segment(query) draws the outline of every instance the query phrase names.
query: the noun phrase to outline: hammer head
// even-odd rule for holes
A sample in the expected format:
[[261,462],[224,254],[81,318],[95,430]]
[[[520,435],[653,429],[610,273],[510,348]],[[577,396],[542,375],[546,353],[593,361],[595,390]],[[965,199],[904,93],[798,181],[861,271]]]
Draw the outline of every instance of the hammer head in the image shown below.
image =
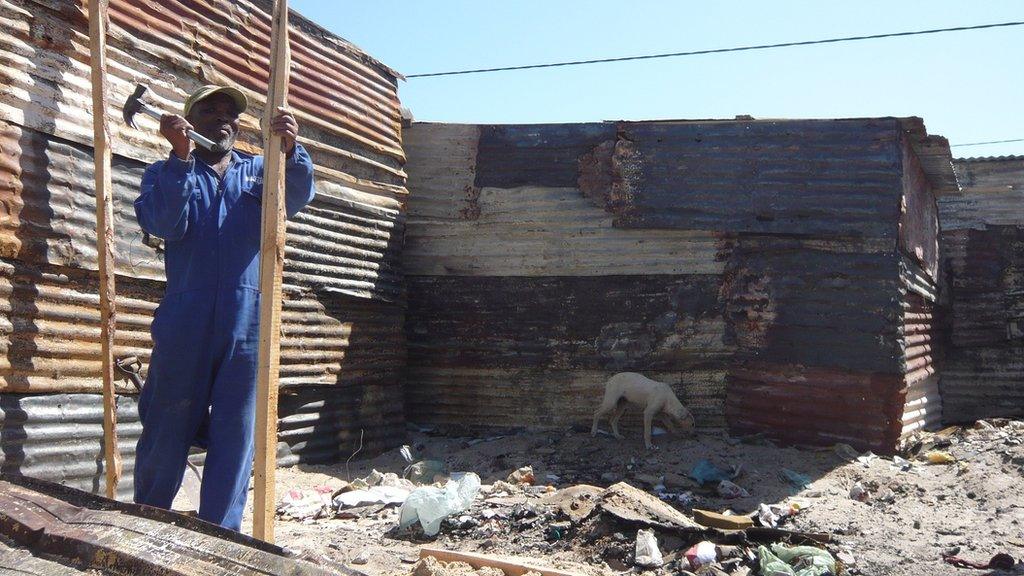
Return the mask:
[[142,108],[143,99],[148,90],[147,86],[142,84],[138,84],[135,90],[127,99],[123,107],[123,118],[126,124],[132,128],[136,128],[134,121],[134,117]]

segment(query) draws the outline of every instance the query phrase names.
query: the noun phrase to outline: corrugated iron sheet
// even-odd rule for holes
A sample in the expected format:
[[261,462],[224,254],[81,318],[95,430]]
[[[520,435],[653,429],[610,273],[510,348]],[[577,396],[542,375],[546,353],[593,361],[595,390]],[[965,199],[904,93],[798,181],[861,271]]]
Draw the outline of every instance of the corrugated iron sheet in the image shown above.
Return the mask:
[[[0,398],[0,473],[21,475],[45,479],[90,492],[101,493],[106,485],[103,467],[103,413],[102,396],[98,394],[2,394]],[[371,383],[353,386],[308,388],[286,391],[280,396],[278,462],[283,466],[299,464],[332,462],[349,457],[359,449],[362,434],[362,454],[380,452],[401,444],[405,431],[400,388],[397,383]],[[141,430],[135,395],[118,395],[118,445],[122,455],[123,477],[118,486],[118,499],[129,502],[133,495],[134,452]],[[205,454],[197,453],[191,459],[200,466]]]
[[[100,388],[99,312],[95,277],[79,270],[44,266],[33,266],[16,261],[0,260],[0,392],[98,392]],[[398,388],[405,359],[403,308],[340,294],[307,290],[288,294],[283,304],[282,319],[281,386],[354,386],[372,384]],[[118,285],[118,328],[114,354],[119,357],[133,355],[147,363],[151,345],[149,326],[163,288],[160,283],[124,278]],[[119,389],[129,394],[135,389],[122,382]],[[402,405],[397,391],[391,401],[393,407]]]
[[903,356],[906,388],[901,432],[905,434],[921,429],[934,428],[943,422],[943,402],[939,387],[940,379],[943,375],[939,368],[942,353],[938,314],[937,287],[907,258],[901,263],[903,282],[901,303],[902,307],[902,326],[900,339]]
[[[258,146],[258,120],[266,93],[269,41],[269,2],[223,0],[198,4],[190,2],[136,2],[117,0],[110,2],[109,77],[112,100],[109,106],[114,154],[150,162],[165,156],[168,151],[152,120],[140,120],[141,130],[131,129],[119,121],[121,106],[138,81],[149,85],[156,103],[171,111],[195,88],[206,83],[232,83],[246,91],[252,105],[243,121],[244,139]],[[295,13],[291,18],[292,78],[289,103],[295,110],[317,166],[377,184],[382,190],[403,185],[400,114],[396,90],[396,73]],[[4,0],[0,5],[0,17],[5,23],[0,32],[0,66],[7,89],[0,98],[0,118],[87,145],[91,144],[91,124],[88,37],[84,3],[74,0]]]
[[[681,399],[693,407],[700,425],[721,425],[726,419],[735,431],[767,431],[799,442],[845,442],[889,451],[902,427],[904,378],[899,240],[906,164],[914,145],[938,145],[936,140],[906,127],[915,121],[885,118],[829,121],[682,121],[564,125],[486,126],[415,124],[405,132],[411,185],[405,266],[409,276],[409,419],[424,424],[555,427],[586,422],[599,401],[602,382],[614,372],[634,369],[671,382]],[[933,155],[908,187],[921,195],[909,210],[924,210],[932,182],[952,175],[928,173],[937,165]],[[918,246],[935,237],[934,209],[907,228],[907,245]],[[935,264],[935,250],[921,252],[922,263]]]
[[1021,209],[1024,190],[1024,158],[1003,158],[958,160],[956,166],[963,188],[963,193],[940,198],[942,248],[949,277],[951,306],[947,357],[941,383],[945,417],[947,422],[966,422],[989,417],[1018,417],[1024,415],[1024,213]]
[[[282,316],[282,457],[287,464],[351,454],[353,434],[365,429],[364,454],[393,445],[403,432],[401,381],[406,356],[403,330],[405,290],[400,262],[406,191],[396,73],[353,46],[294,13],[291,17],[292,67],[289,103],[301,124],[300,139],[316,162],[317,199],[289,224],[284,276],[286,296]],[[98,392],[100,388],[93,181],[91,93],[86,13],[84,0],[0,0],[0,159],[0,392],[10,393]],[[113,173],[118,284],[117,354],[149,358],[151,316],[163,292],[163,254],[144,243],[132,206],[145,165],[166,156],[169,149],[151,119],[139,117],[137,130],[121,122],[121,106],[138,81],[149,85],[152,101],[170,112],[196,87],[209,83],[235,84],[247,93],[251,106],[243,118],[239,149],[259,153],[259,123],[266,92],[270,1],[218,0],[203,3],[112,0],[109,7],[108,78],[113,98],[108,107],[114,152]],[[32,473],[65,479],[89,490],[97,488],[101,408],[98,397],[83,395],[72,401],[90,427],[81,441],[91,446],[64,458],[82,470],[68,473],[44,462]],[[28,427],[46,431],[30,450],[57,453],[80,429],[58,426],[35,406],[23,415]],[[120,418],[126,476],[130,477],[136,420],[130,413]],[[16,435],[3,438],[13,467],[19,447]],[[312,429],[302,421],[332,432],[311,442]],[[47,406],[67,397],[61,394],[32,400]],[[121,382],[119,391],[129,395],[136,390]],[[132,410],[130,395],[121,399]]]

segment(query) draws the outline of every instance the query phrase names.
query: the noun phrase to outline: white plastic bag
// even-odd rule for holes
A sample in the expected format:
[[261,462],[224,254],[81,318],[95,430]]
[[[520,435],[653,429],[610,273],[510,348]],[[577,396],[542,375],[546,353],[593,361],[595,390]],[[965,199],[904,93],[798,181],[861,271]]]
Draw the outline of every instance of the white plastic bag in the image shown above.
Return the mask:
[[651,568],[661,567],[664,562],[663,557],[658,547],[656,538],[653,530],[638,530],[635,546],[635,564],[642,567]]
[[480,489],[480,478],[474,472],[453,476],[442,489],[431,486],[418,488],[410,493],[401,507],[399,525],[402,530],[419,521],[426,536],[434,536],[439,532],[441,523],[445,517],[465,510],[471,505]]

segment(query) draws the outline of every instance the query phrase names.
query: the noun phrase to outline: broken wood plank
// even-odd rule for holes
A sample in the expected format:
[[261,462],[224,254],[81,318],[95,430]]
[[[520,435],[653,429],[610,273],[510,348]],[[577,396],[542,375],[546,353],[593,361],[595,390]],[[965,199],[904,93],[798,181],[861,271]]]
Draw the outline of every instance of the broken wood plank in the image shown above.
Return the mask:
[[753,527],[753,521],[750,516],[732,515],[725,515],[712,511],[702,510],[694,508],[692,512],[695,521],[703,526],[728,530],[740,530]]
[[522,576],[529,572],[536,572],[544,576],[576,576],[577,573],[539,566],[523,560],[506,560],[492,556],[475,553],[455,551],[431,548],[422,548],[420,552],[420,558],[432,557],[443,562],[463,562],[477,569],[488,567],[498,568],[504,572],[506,576]]
[[271,54],[269,91],[264,111],[263,123],[264,187],[262,197],[262,226],[260,260],[260,285],[259,336],[255,434],[253,536],[268,542],[274,542],[275,501],[274,496],[277,438],[277,411],[281,323],[282,280],[285,240],[285,161],[282,138],[271,131],[272,122],[278,107],[286,107],[290,59],[288,40],[288,15],[287,0],[274,0],[272,13]]
[[116,425],[116,400],[114,378],[114,360],[113,356],[116,318],[115,297],[115,269],[113,249],[114,242],[110,136],[106,113],[109,91],[106,80],[106,36],[107,0],[90,0],[89,5],[89,19],[93,108],[97,251],[99,278],[100,314],[100,333],[104,418],[103,422],[106,490],[107,497],[114,498],[121,475],[121,460],[118,448]]
[[158,574],[168,576],[248,575],[283,574],[317,576],[340,573],[359,574],[341,569],[331,570],[284,556],[282,549],[208,523],[163,510],[109,500],[80,491],[38,480],[4,477],[0,481],[0,539],[11,541],[40,556],[66,564],[117,574]]

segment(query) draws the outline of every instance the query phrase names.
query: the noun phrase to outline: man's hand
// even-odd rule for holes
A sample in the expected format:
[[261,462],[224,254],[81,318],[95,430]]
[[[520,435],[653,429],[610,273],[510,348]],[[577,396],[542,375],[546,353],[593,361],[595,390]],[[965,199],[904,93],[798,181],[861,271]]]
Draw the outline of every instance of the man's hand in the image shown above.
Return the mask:
[[160,124],[160,132],[169,142],[175,155],[187,162],[191,148],[191,144],[186,132],[193,128],[187,120],[180,115],[166,114],[161,117]]
[[298,124],[290,111],[283,107],[277,107],[277,113],[272,121],[271,129],[273,133],[282,137],[282,144],[283,152],[290,155],[295,146],[298,133]]

